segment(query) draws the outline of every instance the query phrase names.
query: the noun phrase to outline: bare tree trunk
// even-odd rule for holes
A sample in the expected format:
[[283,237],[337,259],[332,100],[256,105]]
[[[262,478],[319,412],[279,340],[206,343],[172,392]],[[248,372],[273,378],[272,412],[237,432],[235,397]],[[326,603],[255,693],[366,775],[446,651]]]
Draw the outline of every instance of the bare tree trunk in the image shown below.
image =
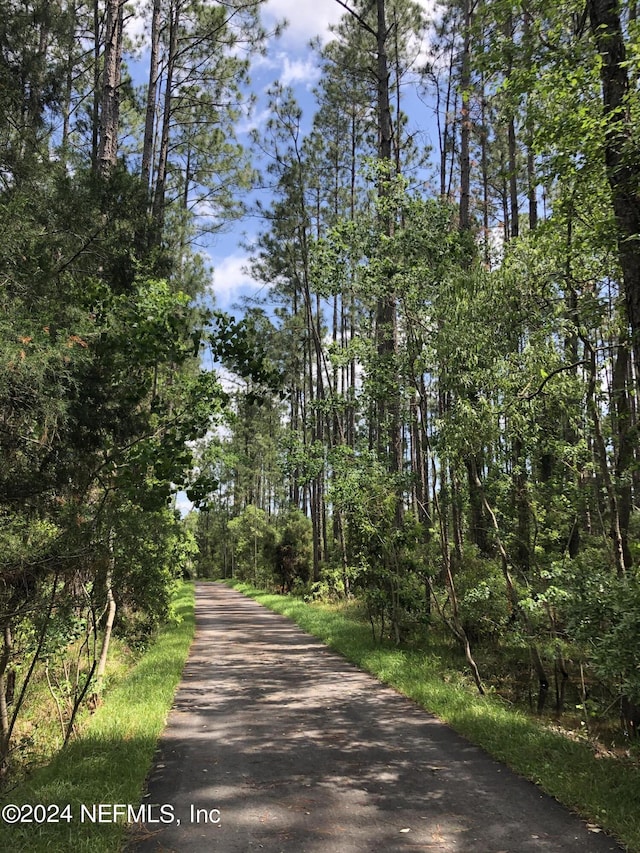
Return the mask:
[[460,183],[459,226],[461,231],[469,231],[471,226],[470,215],[470,150],[471,128],[470,103],[471,77],[471,0],[464,0],[463,7],[463,38],[460,79],[461,97],[460,163]]
[[[397,299],[394,293],[386,292],[377,299],[375,315],[375,335],[379,374],[385,378],[384,388],[378,390],[375,405],[375,420],[378,424],[377,445],[379,455],[386,457],[388,470],[392,475],[401,473],[403,466],[403,448],[399,385],[396,366],[396,358],[398,343],[397,314]],[[381,166],[381,172],[378,184],[378,196],[382,200],[389,196],[389,182],[393,172],[393,133],[390,102],[389,81],[390,74],[387,50],[387,43],[390,31],[387,25],[385,0],[376,0],[376,27],[372,27],[343,0],[336,1],[358,21],[361,27],[376,40],[376,62],[375,71],[377,99],[378,156]],[[394,215],[386,210],[382,217],[382,227],[389,237],[393,236],[395,228]],[[402,494],[399,488],[396,498],[396,522],[401,523],[404,511]],[[372,430],[370,436],[373,441]]]
[[514,119],[511,117],[508,124],[508,145],[509,179],[510,217],[511,222],[510,237],[515,238],[519,236],[519,213],[517,179],[517,144]]
[[124,0],[107,0],[106,11],[106,25],[100,125],[100,142],[98,154],[98,169],[101,175],[105,176],[112,170],[117,161],[119,120],[119,91],[121,80]]
[[624,538],[621,524],[618,497],[609,466],[606,445],[602,430],[600,414],[595,396],[596,376],[596,363],[595,350],[589,341],[583,338],[586,354],[589,359],[589,383],[587,393],[587,406],[591,415],[594,432],[595,455],[600,467],[600,472],[607,496],[609,512],[614,561],[617,574],[620,578],[625,575],[628,567],[625,558]]
[[115,564],[114,547],[114,532],[112,529],[109,534],[109,564],[106,575],[107,615],[100,656],[96,672],[97,679],[100,680],[104,675],[106,667],[111,636],[116,613],[116,602],[113,593],[113,580]]
[[151,178],[157,105],[157,93],[159,77],[160,20],[161,6],[161,0],[154,0],[153,4],[151,34],[149,77],[147,97],[141,173],[145,186],[149,187]]
[[515,436],[512,443],[512,453],[513,465],[512,478],[513,500],[516,513],[517,526],[516,530],[515,559],[518,566],[526,575],[530,568],[530,510],[528,490],[526,460],[523,449],[523,444],[520,436]]
[[[62,108],[63,112],[63,124],[61,137],[60,156],[63,166],[67,165],[68,148],[70,131],[71,113],[71,107],[73,90],[74,64],[74,54],[73,50],[70,46],[66,60],[66,68],[64,92]],[[71,5],[69,18],[70,24],[68,36],[70,45],[75,42],[76,12],[76,4],[74,0]]]
[[635,131],[629,105],[629,85],[623,25],[619,14],[620,4],[617,0],[588,0],[587,7],[594,38],[602,60],[600,69],[603,109],[607,124],[605,134],[605,158],[608,179],[612,195],[612,204],[617,226],[618,255],[623,277],[626,310],[632,333],[632,348],[636,365],[640,365],[640,227],[640,160],[635,139]]
[[[538,212],[536,188],[535,169],[535,165],[534,156],[530,141],[527,148],[527,177],[528,199],[529,228],[532,232],[536,229],[538,222]],[[531,137],[532,133],[529,129],[528,136]]]
[[612,416],[616,437],[616,451],[614,471],[618,496],[619,520],[625,566],[629,568],[634,564],[628,540],[629,527],[632,505],[632,486],[629,472],[634,459],[633,425],[631,419],[630,399],[628,391],[630,355],[628,345],[628,337],[625,330],[620,336],[614,363],[611,391],[612,397]]
[[178,33],[180,17],[181,0],[173,0],[170,9],[169,36],[169,45],[165,81],[162,126],[158,159],[156,182],[153,195],[153,215],[158,231],[158,239],[161,239],[164,224],[166,184],[168,169],[168,157],[173,94],[173,80],[178,43]]
[[[517,147],[514,107],[510,105],[507,126],[507,147],[510,221],[509,238],[517,238],[519,234],[518,174]],[[504,35],[510,42],[515,36],[513,19],[510,13],[506,17]],[[509,55],[506,71],[506,77],[508,81],[512,73],[512,60]]]
[[481,104],[481,126],[480,134],[481,148],[481,165],[482,181],[483,203],[483,230],[484,262],[486,267],[490,269],[491,261],[491,246],[489,216],[489,185],[488,146],[488,136],[486,112],[486,102],[484,76],[482,81]]
[[93,53],[93,89],[92,112],[92,133],[91,156],[92,168],[94,172],[98,172],[98,159],[100,124],[100,94],[101,66],[100,62],[102,41],[101,36],[101,18],[98,0],[94,0],[93,5],[93,34],[94,38]]

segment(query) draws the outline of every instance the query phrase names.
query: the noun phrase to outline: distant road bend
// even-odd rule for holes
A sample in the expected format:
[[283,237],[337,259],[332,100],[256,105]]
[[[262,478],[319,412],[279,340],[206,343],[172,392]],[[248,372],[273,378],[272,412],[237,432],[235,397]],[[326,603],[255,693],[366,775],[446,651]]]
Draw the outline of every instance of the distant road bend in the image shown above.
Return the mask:
[[176,819],[168,824],[147,823],[133,838],[129,849],[136,852],[219,853],[399,853],[403,851],[445,851],[449,853],[600,853],[623,850],[605,834],[593,832],[580,819],[400,695],[365,674],[287,620],[221,584],[197,583],[197,633],[149,782],[146,804],[169,805]]

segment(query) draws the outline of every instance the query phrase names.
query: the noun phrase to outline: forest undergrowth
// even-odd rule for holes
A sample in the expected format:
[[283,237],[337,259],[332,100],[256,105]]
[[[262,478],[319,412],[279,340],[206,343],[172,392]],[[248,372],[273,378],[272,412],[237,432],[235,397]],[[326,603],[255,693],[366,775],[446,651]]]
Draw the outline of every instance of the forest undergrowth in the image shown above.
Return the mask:
[[[39,822],[34,811],[32,821],[13,824],[0,821],[0,850],[22,853],[67,853],[71,850],[81,853],[115,853],[122,849],[125,827],[125,820],[80,821],[81,804],[90,809],[100,804],[122,803],[134,806],[142,801],[143,786],[179,680],[194,632],[194,590],[192,584],[181,584],[173,600],[172,617],[157,634],[144,652],[136,654],[135,664],[131,660],[131,650],[125,653],[122,643],[113,658],[99,705],[93,710],[86,707],[78,722],[76,733],[62,750],[56,732],[55,702],[45,702],[44,692],[37,685],[25,714],[32,730],[32,747],[23,756],[21,782],[13,774],[11,785],[3,792],[2,805],[60,808],[56,821]],[[129,666],[117,664],[119,657],[127,657]]]

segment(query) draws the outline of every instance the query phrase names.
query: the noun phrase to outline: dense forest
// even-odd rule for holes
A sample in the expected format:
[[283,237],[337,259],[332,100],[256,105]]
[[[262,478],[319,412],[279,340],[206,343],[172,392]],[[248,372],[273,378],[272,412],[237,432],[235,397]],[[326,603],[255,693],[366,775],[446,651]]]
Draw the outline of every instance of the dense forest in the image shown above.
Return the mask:
[[[640,385],[640,242],[639,37],[636,4],[611,0],[564,1],[448,0],[430,11],[412,0],[341,3],[344,15],[327,42],[312,45],[321,71],[314,116],[305,118],[292,90],[279,84],[269,90],[271,117],[249,146],[240,144],[237,126],[251,105],[250,65],[278,35],[261,26],[261,1],[155,0],[136,10],[120,0],[0,0],[0,265],[3,333],[0,375],[0,766],[9,767],[21,707],[39,661],[68,685],[67,733],[82,702],[99,691],[113,629],[141,644],[168,611],[172,583],[183,573],[242,578],[291,592],[362,600],[377,636],[400,644],[416,631],[444,630],[460,645],[479,691],[487,688],[475,649],[503,649],[535,682],[534,706],[563,708],[567,683],[591,684],[604,705],[619,704],[629,725],[640,724],[639,458],[637,392]],[[210,273],[198,248],[250,207],[263,225],[251,248],[251,272],[267,296],[248,301],[239,320],[215,309],[208,295]],[[198,507],[183,523],[172,502],[183,489]],[[75,676],[60,661],[71,645],[77,652]],[[134,37],[133,13],[144,16],[144,38]]]
[[[82,702],[99,693],[114,628],[135,645],[143,644],[168,611],[173,580],[189,570],[197,546],[173,508],[173,497],[180,487],[197,496],[209,487],[194,469],[191,442],[204,436],[229,403],[216,374],[200,367],[201,349],[245,363],[258,379],[261,374],[242,323],[211,309],[200,298],[210,277],[192,243],[200,234],[214,232],[239,213],[237,199],[253,178],[250,163],[233,136],[251,52],[261,50],[266,35],[259,25],[257,4],[156,3],[148,10],[149,44],[142,52],[128,34],[134,10],[118,0],[7,2],[0,3],[0,277],[1,281],[0,466],[0,765],[5,772],[21,737],[18,726],[27,691],[41,662],[68,737]],[[136,86],[127,68],[135,61],[146,66],[146,85]]]
[[343,4],[345,14],[327,44],[316,46],[321,73],[312,122],[306,122],[291,91],[279,86],[271,90],[271,119],[260,139],[273,192],[252,250],[252,274],[269,287],[265,298],[248,302],[246,313],[280,382],[276,389],[247,379],[235,395],[227,425],[200,447],[199,467],[219,483],[195,525],[203,570],[314,595],[360,598],[378,635],[399,643],[421,628],[441,626],[463,650],[478,689],[486,689],[474,649],[502,649],[534,708],[562,710],[570,683],[575,704],[587,691],[635,722],[640,698],[637,395],[640,359],[638,79],[637,6],[618,2],[561,3],[455,0],[438,6],[429,21],[421,5],[404,0]]

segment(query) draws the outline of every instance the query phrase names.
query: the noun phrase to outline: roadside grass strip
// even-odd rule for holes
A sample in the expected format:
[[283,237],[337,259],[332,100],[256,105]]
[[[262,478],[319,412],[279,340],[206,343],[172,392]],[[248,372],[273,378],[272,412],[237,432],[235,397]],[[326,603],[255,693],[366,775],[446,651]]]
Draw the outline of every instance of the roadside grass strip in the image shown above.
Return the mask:
[[[174,619],[161,629],[155,641],[125,677],[107,692],[103,702],[78,736],[45,767],[39,769],[23,784],[7,793],[2,799],[3,819],[0,823],[0,850],[11,853],[114,853],[121,850],[125,835],[127,805],[139,810],[145,780],[150,768],[158,739],[163,730],[194,634],[194,584],[182,583],[174,601]],[[21,818],[11,825],[6,820],[17,815]],[[14,804],[21,811],[7,810],[7,804]]]
[[583,817],[595,833],[603,829],[615,836],[632,853],[640,853],[640,764],[638,751],[630,758],[597,754],[586,740],[575,740],[545,726],[544,722],[512,707],[494,693],[481,697],[454,669],[447,666],[435,649],[411,650],[374,642],[368,622],[343,613],[334,605],[263,592],[243,582],[224,582],[268,608],[293,620],[302,628],[384,683],[393,687],[451,726],[458,732],[521,775],[536,783],[546,792]]

